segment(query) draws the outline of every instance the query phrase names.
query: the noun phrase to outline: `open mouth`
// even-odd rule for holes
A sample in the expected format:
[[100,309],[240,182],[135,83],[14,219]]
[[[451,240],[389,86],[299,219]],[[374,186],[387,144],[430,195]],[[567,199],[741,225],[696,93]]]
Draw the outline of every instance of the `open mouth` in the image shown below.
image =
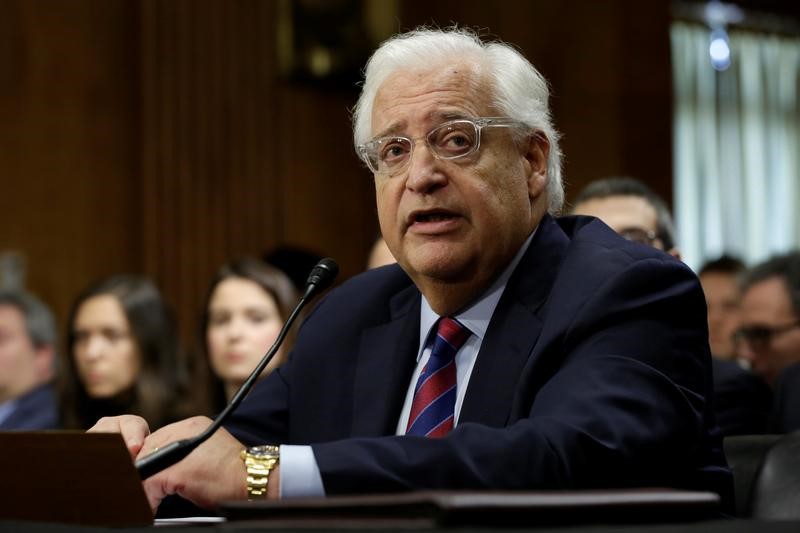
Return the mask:
[[416,223],[420,223],[439,222],[454,219],[455,215],[449,213],[443,212],[431,212],[429,213],[419,213],[413,216],[413,221]]

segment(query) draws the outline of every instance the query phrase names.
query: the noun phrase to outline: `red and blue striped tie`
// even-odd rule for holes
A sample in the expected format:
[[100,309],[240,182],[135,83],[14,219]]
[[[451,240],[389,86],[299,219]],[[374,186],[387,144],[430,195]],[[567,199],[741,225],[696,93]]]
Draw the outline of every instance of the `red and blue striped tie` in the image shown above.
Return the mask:
[[456,374],[455,355],[471,334],[469,330],[454,319],[447,317],[439,319],[437,332],[428,362],[420,375],[416,385],[406,434],[433,437],[443,437],[454,427],[454,411],[456,396]]

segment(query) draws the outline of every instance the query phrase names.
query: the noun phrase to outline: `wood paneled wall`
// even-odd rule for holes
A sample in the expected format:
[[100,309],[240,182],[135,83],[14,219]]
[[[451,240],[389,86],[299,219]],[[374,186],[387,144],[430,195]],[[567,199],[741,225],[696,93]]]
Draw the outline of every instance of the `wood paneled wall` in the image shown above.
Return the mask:
[[[357,95],[356,88],[293,82],[279,75],[276,54],[277,1],[249,0],[0,0],[0,250],[21,250],[28,259],[28,286],[51,303],[62,321],[74,295],[91,280],[118,271],[141,272],[154,277],[176,307],[186,341],[192,340],[201,298],[211,273],[225,260],[242,255],[258,255],[279,244],[292,244],[335,257],[342,264],[342,280],[360,271],[377,228],[372,183],[353,153],[348,115]],[[669,199],[671,174],[668,2],[624,0],[506,1],[461,0],[409,1],[385,3],[396,12],[400,30],[431,22],[444,25],[454,22],[482,28],[520,47],[552,83],[555,125],[563,132],[568,198],[591,179],[614,173],[640,176]]]
[[238,2],[147,1],[141,3],[142,160],[141,189],[147,204],[140,222],[144,240],[143,269],[157,278],[179,305],[185,328],[193,321],[208,280],[217,267],[230,258],[249,254],[258,255],[280,238],[282,229],[281,181],[277,173],[280,148],[272,131],[276,124],[273,50],[269,45],[272,33],[271,2]]
[[185,317],[196,317],[210,276],[224,261],[245,255],[260,255],[275,246],[287,243],[338,258],[345,278],[362,270],[365,248],[376,232],[368,173],[361,171],[350,147],[348,112],[357,95],[356,89],[327,91],[283,80],[278,73],[275,50],[276,3],[257,0],[216,1],[174,0],[149,0],[142,3],[142,191],[147,203],[142,222],[145,271],[161,280]]
[[83,286],[96,277],[120,271],[140,269],[143,244],[139,222],[145,208],[139,188],[138,75],[138,11],[135,3],[105,0],[65,2],[46,0],[1,0],[0,5],[0,250],[16,250],[27,258],[27,286],[52,305],[62,320],[72,299]]

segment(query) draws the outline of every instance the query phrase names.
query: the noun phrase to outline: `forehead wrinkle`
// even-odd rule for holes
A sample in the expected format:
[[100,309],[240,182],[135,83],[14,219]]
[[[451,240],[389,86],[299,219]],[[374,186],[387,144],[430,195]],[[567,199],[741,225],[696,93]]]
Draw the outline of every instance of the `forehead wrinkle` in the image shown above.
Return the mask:
[[[425,121],[435,124],[434,128],[443,123],[453,120],[471,119],[480,118],[473,114],[458,110],[444,110],[438,109],[425,115]],[[401,120],[392,124],[374,136],[374,139],[379,139],[384,137],[401,136],[405,130],[407,124],[407,120]]]
[[[385,116],[398,108],[407,108],[413,112],[419,99],[428,108],[419,119],[424,123],[430,123],[436,120],[440,122],[449,119],[481,117],[480,107],[491,107],[491,98],[488,94],[488,87],[485,91],[486,79],[478,66],[463,64],[453,66],[447,65],[446,71],[432,67],[410,71],[399,70],[386,78],[376,94],[372,120],[374,125],[380,109],[380,115]],[[373,138],[404,133],[408,127],[409,121],[406,113],[382,129]]]

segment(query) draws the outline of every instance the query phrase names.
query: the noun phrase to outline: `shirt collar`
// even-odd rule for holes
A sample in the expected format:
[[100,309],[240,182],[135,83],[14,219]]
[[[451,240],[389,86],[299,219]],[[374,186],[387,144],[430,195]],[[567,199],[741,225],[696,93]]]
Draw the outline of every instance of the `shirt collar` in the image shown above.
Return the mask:
[[[536,231],[534,230],[501,274],[483,294],[468,307],[453,317],[466,327],[482,342],[488,328],[489,323],[511,275],[527,250]],[[440,317],[433,311],[424,295],[422,295],[420,314],[420,340],[417,361],[421,355],[433,327]]]

